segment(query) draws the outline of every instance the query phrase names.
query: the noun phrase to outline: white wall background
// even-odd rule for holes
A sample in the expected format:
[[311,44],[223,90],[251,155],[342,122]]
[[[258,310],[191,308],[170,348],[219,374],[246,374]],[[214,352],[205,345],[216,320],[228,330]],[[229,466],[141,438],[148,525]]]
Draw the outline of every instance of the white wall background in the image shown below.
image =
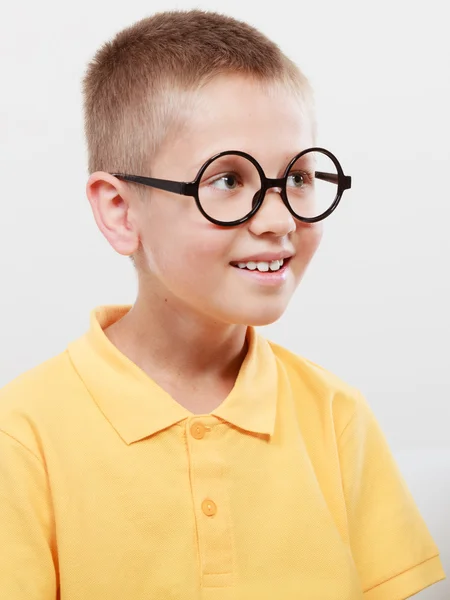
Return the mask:
[[[241,0],[192,2],[80,0],[74,3],[27,0],[3,5],[0,27],[1,74],[0,115],[1,206],[0,235],[0,385],[59,351],[87,328],[89,310],[100,303],[132,303],[136,286],[131,262],[115,255],[97,230],[85,198],[86,164],[82,126],[80,81],[86,64],[100,44],[121,28],[160,9],[197,7],[220,10],[253,23],[271,37],[299,64],[315,86],[320,122],[319,143],[334,151],[353,180],[353,188],[326,224],[324,241],[284,319],[265,330],[266,336],[321,364],[361,389],[370,401],[425,518],[441,550],[444,566],[450,578],[450,267],[450,49],[448,0],[379,0],[375,3],[347,0],[248,2]],[[442,600],[450,598],[450,583],[445,581],[419,594],[421,600]]]

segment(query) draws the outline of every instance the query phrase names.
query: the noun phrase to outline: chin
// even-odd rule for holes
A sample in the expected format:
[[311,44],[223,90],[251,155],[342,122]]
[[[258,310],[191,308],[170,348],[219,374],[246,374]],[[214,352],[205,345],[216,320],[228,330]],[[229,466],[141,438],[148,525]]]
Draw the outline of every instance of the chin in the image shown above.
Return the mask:
[[284,313],[286,307],[274,307],[269,311],[267,306],[261,310],[256,310],[238,314],[230,315],[230,320],[233,324],[237,324],[255,327],[261,327],[269,325],[277,321]]
[[253,317],[246,322],[246,325],[254,327],[262,327],[270,325],[280,319],[283,313],[280,313],[276,315],[266,316],[267,317],[262,316],[258,318]]

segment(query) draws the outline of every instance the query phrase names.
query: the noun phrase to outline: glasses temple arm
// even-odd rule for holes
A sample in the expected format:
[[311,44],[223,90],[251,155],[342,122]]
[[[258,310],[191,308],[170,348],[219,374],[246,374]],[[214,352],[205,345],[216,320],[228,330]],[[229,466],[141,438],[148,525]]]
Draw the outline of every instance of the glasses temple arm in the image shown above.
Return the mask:
[[331,183],[338,184],[342,181],[343,185],[343,189],[350,189],[351,185],[351,176],[339,175],[339,174],[323,172],[319,171],[315,171],[315,178]]
[[150,187],[183,195],[185,192],[186,183],[182,182],[177,182],[173,181],[140,176],[121,174],[112,174],[116,177],[123,180],[148,186]]

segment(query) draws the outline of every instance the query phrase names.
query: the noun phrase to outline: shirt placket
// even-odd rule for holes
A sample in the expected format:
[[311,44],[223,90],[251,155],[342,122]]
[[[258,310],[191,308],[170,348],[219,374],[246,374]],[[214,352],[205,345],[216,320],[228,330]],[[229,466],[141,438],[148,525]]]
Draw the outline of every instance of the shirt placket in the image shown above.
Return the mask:
[[220,442],[221,430],[228,426],[214,417],[194,417],[186,421],[186,434],[188,442],[190,481],[197,532],[201,587],[206,588],[231,587],[234,583],[234,548],[229,496],[227,482],[227,466],[220,450]]

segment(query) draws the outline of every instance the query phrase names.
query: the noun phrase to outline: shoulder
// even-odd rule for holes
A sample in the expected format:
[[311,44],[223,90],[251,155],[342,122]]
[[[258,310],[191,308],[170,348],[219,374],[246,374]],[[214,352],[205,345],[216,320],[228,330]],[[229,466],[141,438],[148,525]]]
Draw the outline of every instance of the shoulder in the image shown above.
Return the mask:
[[288,381],[293,394],[294,400],[297,404],[306,404],[309,411],[313,410],[318,411],[323,415],[327,413],[335,423],[337,432],[342,431],[350,421],[356,412],[365,405],[365,401],[359,389],[324,367],[273,342],[267,341],[281,369],[284,373]]
[[343,392],[344,393],[352,393],[356,389],[335,374],[324,367],[310,360],[305,357],[294,353],[286,348],[268,340],[268,342],[275,356],[283,365],[286,370],[291,374],[296,373],[307,378],[309,384],[316,387],[320,392],[324,389]]
[[36,446],[38,433],[43,423],[50,420],[54,421],[64,408],[65,401],[71,394],[71,390],[80,385],[80,381],[71,362],[67,350],[18,376],[0,390],[0,431],[5,433],[33,451],[37,450]]

